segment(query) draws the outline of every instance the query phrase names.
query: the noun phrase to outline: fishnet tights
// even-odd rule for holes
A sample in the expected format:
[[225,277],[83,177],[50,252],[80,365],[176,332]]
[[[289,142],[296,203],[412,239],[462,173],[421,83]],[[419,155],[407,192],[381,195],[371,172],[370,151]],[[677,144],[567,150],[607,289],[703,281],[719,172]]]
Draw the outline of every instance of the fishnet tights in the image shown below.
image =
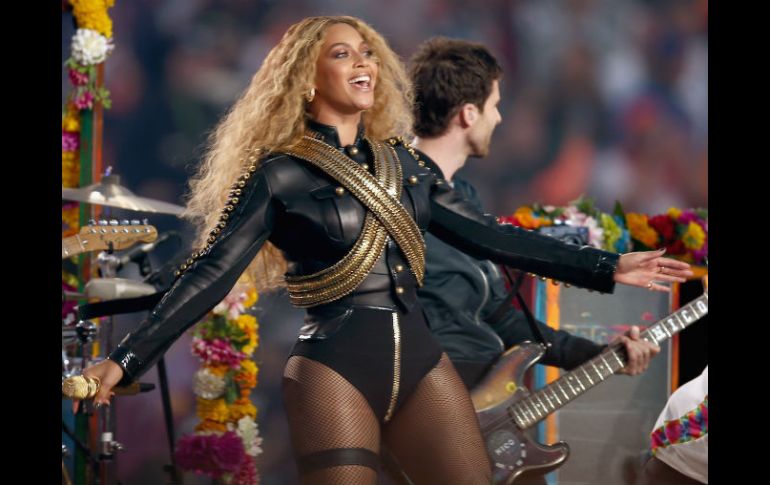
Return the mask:
[[[443,355],[438,365],[422,379],[414,392],[396,413],[391,421],[383,426],[383,440],[415,485],[486,485],[491,483],[491,466],[488,460],[471,402],[464,385],[447,357]],[[356,388],[336,372],[325,365],[300,356],[291,356],[284,371],[284,397],[292,442],[296,455],[300,457],[319,451],[341,448],[365,448],[380,454],[380,424],[367,402]],[[355,465],[341,465],[317,470],[300,476],[302,485],[376,485],[377,472],[369,467]]]
[[[380,431],[377,419],[361,393],[351,384],[336,372],[323,364],[301,356],[292,356],[287,363],[284,373],[283,388],[285,406],[288,418],[291,438],[296,456],[300,457],[323,450],[343,448],[366,448],[379,455],[380,443]],[[320,469],[300,476],[301,483],[308,485],[375,485],[377,480],[376,471],[368,467],[355,465],[345,465]]]
[[415,391],[398,411],[391,422],[385,426],[383,434],[384,441],[403,469],[415,485],[487,485],[491,483],[491,467],[468,392],[447,356],[443,354],[439,363],[421,381]]

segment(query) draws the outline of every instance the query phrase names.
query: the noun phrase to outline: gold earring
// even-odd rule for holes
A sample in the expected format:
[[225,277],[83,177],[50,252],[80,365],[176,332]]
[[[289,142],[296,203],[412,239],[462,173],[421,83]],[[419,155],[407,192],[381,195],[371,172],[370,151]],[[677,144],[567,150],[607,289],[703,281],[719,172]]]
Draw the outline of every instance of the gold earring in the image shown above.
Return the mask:
[[305,96],[305,98],[308,103],[312,102],[315,96],[315,89],[313,86]]

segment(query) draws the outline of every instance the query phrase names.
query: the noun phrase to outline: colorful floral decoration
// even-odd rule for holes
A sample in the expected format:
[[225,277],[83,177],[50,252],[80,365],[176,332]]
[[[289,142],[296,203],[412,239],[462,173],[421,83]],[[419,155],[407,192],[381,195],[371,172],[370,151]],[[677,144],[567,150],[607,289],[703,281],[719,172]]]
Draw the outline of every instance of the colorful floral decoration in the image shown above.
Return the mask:
[[112,34],[112,22],[106,11],[114,5],[114,0],[69,0],[78,27],[71,43],[71,57],[65,62],[72,87],[69,100],[77,110],[92,109],[96,103],[100,103],[106,108],[110,107],[109,92],[102,86],[96,87],[96,66],[104,62],[114,49]]
[[[65,63],[71,88],[62,112],[62,188],[77,188],[80,182],[81,110],[91,109],[99,102],[106,108],[110,107],[109,92],[103,87],[97,87],[96,67],[105,61],[114,48],[112,37],[112,22],[108,15],[107,10],[114,5],[114,0],[65,0],[62,7],[66,10],[71,9],[77,26],[76,32],[71,43],[71,56]],[[79,229],[79,204],[72,202],[62,202],[62,238],[75,235]],[[71,271],[63,270],[62,289],[68,291],[75,291],[79,285],[71,267]],[[70,323],[75,314],[73,309],[75,302],[63,303],[62,316],[64,323]]]
[[177,445],[176,456],[177,462],[181,468],[219,480],[222,484],[253,485],[259,482],[254,458],[261,453],[261,442],[256,421],[257,410],[250,399],[251,391],[257,385],[258,367],[251,358],[259,343],[257,319],[246,311],[257,302],[257,292],[246,280],[241,280],[222,302],[217,305],[197,326],[193,334],[192,353],[201,360],[202,366],[193,379],[193,391],[196,395],[197,405],[196,411],[200,421],[193,434],[182,437]]
[[114,0],[68,0],[78,27],[71,43],[71,56],[65,63],[71,88],[62,116],[62,186],[70,188],[77,187],[79,183],[80,110],[93,109],[95,103],[100,103],[106,108],[110,107],[109,93],[105,88],[96,86],[96,67],[105,61],[114,48],[112,37],[112,22],[107,13],[108,8],[114,6]]
[[636,213],[625,213],[620,203],[616,203],[612,214],[602,212],[597,209],[591,199],[581,198],[565,207],[543,206],[537,204],[521,207],[512,215],[498,218],[502,222],[533,230],[543,227],[561,224],[587,228],[589,236],[588,245],[616,253],[666,248],[668,255],[698,265],[705,265],[708,254],[708,213],[706,209],[697,209],[683,210],[671,207],[665,214],[651,215]]

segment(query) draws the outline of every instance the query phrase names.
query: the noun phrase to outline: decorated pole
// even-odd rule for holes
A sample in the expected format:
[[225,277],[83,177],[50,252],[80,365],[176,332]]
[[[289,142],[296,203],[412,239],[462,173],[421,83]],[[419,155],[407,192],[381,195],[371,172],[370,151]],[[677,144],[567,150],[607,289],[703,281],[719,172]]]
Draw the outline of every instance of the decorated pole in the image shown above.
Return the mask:
[[[62,186],[68,188],[85,187],[100,179],[102,171],[103,109],[110,106],[108,93],[104,87],[104,62],[113,50],[112,35],[112,22],[106,11],[114,5],[114,0],[70,0],[62,2],[63,12],[72,11],[77,29],[71,43],[71,55],[65,64],[71,89],[63,109],[62,124]],[[70,202],[62,204],[62,217],[63,237],[73,235],[91,219],[99,218],[100,208]],[[63,264],[62,279],[63,290],[76,289],[82,294],[85,282],[92,276],[91,256],[83,253],[73,262]],[[97,427],[96,416],[91,417],[81,409],[75,416],[75,436],[80,442],[95,444]],[[74,484],[92,483],[95,478],[95,472],[87,462],[83,451],[75,453]],[[63,319],[73,318],[72,308],[63,308]],[[92,355],[97,355],[99,349],[95,343]]]

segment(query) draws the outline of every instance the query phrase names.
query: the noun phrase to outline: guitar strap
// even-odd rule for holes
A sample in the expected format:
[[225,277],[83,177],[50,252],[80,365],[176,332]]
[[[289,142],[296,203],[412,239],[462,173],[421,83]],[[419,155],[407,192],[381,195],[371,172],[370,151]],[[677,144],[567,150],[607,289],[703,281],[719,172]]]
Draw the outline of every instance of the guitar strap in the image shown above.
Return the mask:
[[510,309],[513,305],[513,301],[514,295],[517,300],[525,316],[533,334],[542,345],[547,349],[551,347],[552,343],[546,340],[535,320],[528,306],[519,291],[521,285],[524,279],[524,273],[518,270],[516,276],[512,275],[512,269],[506,266],[502,266],[503,273],[511,287],[508,296],[503,302],[486,320],[490,323],[494,323],[503,317]]

